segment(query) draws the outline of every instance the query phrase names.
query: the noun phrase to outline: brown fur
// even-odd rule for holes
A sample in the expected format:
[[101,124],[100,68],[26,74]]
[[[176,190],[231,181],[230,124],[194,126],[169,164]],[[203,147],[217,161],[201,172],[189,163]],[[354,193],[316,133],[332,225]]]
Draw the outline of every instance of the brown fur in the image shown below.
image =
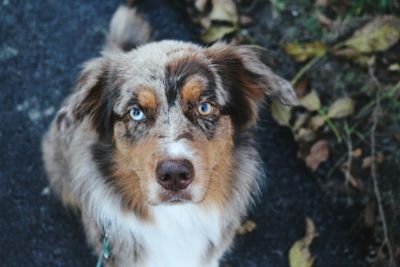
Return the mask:
[[196,101],[204,91],[204,86],[203,82],[200,77],[193,77],[195,78],[190,78],[184,85],[182,88],[181,93],[181,97],[183,102],[186,103],[190,103]]
[[141,107],[152,110],[155,110],[157,107],[157,100],[154,94],[150,88],[144,88],[140,90],[139,89],[138,97],[138,101]]

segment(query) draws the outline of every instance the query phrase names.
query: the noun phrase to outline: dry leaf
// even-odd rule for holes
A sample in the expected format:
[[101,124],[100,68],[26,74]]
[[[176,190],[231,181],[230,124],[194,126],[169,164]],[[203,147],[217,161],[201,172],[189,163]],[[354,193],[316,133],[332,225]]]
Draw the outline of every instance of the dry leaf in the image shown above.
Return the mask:
[[316,116],[313,116],[310,120],[309,124],[312,130],[316,131],[317,130],[325,124],[325,120],[322,116],[318,115],[314,115]]
[[307,110],[312,111],[316,111],[320,109],[321,105],[320,99],[316,91],[314,90],[313,89],[310,93],[299,99],[299,101],[300,105],[306,108]]
[[306,233],[304,238],[294,243],[289,252],[289,261],[290,267],[310,267],[313,265],[314,259],[311,254],[309,248],[312,242],[318,235],[314,224],[312,220],[306,217]]
[[230,22],[233,25],[237,25],[238,21],[238,14],[236,5],[234,1],[232,0],[212,0],[212,9],[210,14],[209,17],[211,20],[218,21]]
[[207,4],[208,0],[195,0],[195,8],[201,12],[204,12]]
[[[369,156],[367,157],[365,157],[362,162],[362,169],[370,168],[372,163],[373,157]],[[383,162],[385,158],[383,153],[382,152],[378,152],[375,157],[376,163],[381,164]]]
[[362,150],[361,148],[357,148],[352,151],[352,156],[355,158],[359,158],[362,154]]
[[356,63],[361,66],[367,66],[375,61],[375,57],[374,55],[366,54],[362,54],[356,50],[351,48],[346,48],[332,52],[337,56],[339,56],[344,57],[355,62]]
[[312,169],[314,171],[318,168],[320,164],[328,159],[329,155],[329,146],[327,141],[325,140],[320,140],[315,143],[312,146],[309,154],[306,158],[306,165]]
[[299,44],[293,43],[287,43],[283,45],[283,48],[286,52],[287,53],[295,58],[295,60],[301,62],[314,57],[320,56],[326,53],[327,49],[326,45],[324,43],[317,41],[312,42]]
[[331,118],[343,118],[350,115],[354,113],[354,101],[349,97],[344,97],[337,99],[330,107],[328,113],[328,117]]
[[276,100],[272,100],[271,105],[271,112],[272,116],[275,120],[279,124],[283,126],[289,126],[289,122],[291,115],[291,110],[292,108],[286,105],[281,104],[280,102]]
[[232,33],[236,31],[238,29],[234,26],[212,26],[206,30],[201,36],[201,40],[208,43],[214,42],[221,39],[222,38],[226,35]]
[[386,50],[396,43],[400,38],[400,18],[393,16],[386,15],[388,16],[381,16],[377,17],[360,29],[353,34],[351,38],[345,41],[344,45],[353,49],[361,53],[368,53]]
[[237,232],[242,235],[252,232],[256,227],[256,223],[254,221],[250,220],[246,220],[246,222],[238,228]]
[[293,128],[292,126],[293,131],[297,131],[300,127],[302,127],[307,120],[309,116],[309,114],[307,113],[303,113],[299,115],[298,115],[294,123]]
[[320,24],[327,27],[332,27],[333,21],[332,19],[331,19],[323,13],[319,11],[317,11],[316,14],[316,16]]
[[254,22],[253,18],[252,18],[249,16],[245,15],[241,15],[239,18],[240,24],[241,25],[245,27],[250,26]]
[[306,128],[300,128],[296,133],[295,131],[294,137],[296,141],[300,141],[307,142],[313,141],[316,137],[316,135],[314,131],[310,129]]
[[371,65],[374,65],[375,61],[376,60],[375,55],[360,55],[352,59],[355,63],[363,67],[367,67]]
[[307,216],[306,221],[306,233],[304,239],[306,245],[309,246],[310,246],[312,242],[318,235],[314,222],[309,218]]
[[395,64],[391,64],[388,68],[389,71],[400,71],[400,64],[398,63],[393,63]]
[[293,87],[294,87],[296,94],[298,97],[299,98],[303,97],[306,93],[309,82],[309,80],[307,76],[303,76],[303,78],[302,78],[298,81],[296,83]]
[[372,157],[370,156],[366,157],[365,157],[362,162],[362,169],[365,169],[370,167],[372,162]]
[[[206,17],[203,17],[200,21],[205,31],[201,36],[201,40],[205,42],[210,43],[217,41],[221,39],[226,35],[234,32],[238,30],[238,21],[239,19],[236,5],[233,0],[212,0],[212,6],[210,14]],[[203,0],[196,2],[196,8],[200,9],[205,8]],[[224,22],[224,25],[213,25],[212,22]]]

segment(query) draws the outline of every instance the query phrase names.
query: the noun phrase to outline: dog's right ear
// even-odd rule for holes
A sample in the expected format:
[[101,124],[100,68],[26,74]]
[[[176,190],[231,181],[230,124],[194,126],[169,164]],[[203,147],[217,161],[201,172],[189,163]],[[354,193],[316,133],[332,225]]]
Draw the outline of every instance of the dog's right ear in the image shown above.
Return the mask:
[[110,95],[108,88],[109,79],[108,62],[103,58],[96,58],[85,63],[83,71],[81,73],[75,88],[76,96],[73,102],[73,114],[76,120],[80,121],[87,117],[89,117],[93,127],[100,136],[100,137],[112,131],[112,124],[113,108]]

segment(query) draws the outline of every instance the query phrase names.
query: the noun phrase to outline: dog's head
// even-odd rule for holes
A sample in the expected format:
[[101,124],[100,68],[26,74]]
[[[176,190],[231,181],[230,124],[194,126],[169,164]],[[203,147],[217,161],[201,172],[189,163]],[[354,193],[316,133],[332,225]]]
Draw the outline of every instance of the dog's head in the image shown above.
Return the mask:
[[99,142],[93,146],[93,157],[103,175],[119,192],[129,208],[140,209],[144,203],[155,205],[163,203],[201,202],[205,199],[218,202],[222,202],[228,199],[233,185],[232,179],[241,179],[235,176],[235,164],[241,164],[233,159],[239,136],[255,124],[259,105],[265,94],[274,97],[287,104],[294,104],[297,99],[289,83],[276,75],[260,61],[258,53],[254,48],[242,46],[235,47],[220,43],[205,49],[189,43],[170,41],[146,44],[127,53],[112,53],[88,63],[82,74],[77,88],[85,94],[80,102],[76,104],[75,113],[78,118],[88,118],[99,137]]

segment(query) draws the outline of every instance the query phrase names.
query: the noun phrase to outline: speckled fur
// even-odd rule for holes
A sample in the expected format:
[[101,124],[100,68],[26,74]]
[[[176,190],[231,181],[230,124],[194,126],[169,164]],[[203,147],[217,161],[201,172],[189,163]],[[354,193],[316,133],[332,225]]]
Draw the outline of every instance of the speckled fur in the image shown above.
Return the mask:
[[[80,211],[88,242],[97,252],[101,252],[101,240],[105,232],[109,237],[112,257],[107,265],[120,267],[131,266],[143,267],[218,266],[221,257],[231,245],[236,231],[258,189],[262,173],[259,155],[253,144],[252,129],[256,122],[258,109],[265,92],[287,104],[295,104],[295,98],[293,90],[289,83],[277,76],[259,60],[256,50],[249,47],[236,47],[219,43],[207,49],[194,44],[176,41],[166,41],[150,43],[126,52],[123,44],[132,33],[126,34],[120,29],[139,28],[140,19],[125,19],[136,14],[131,8],[121,7],[116,13],[111,24],[111,34],[102,57],[94,59],[86,63],[75,90],[63,103],[43,141],[43,156],[51,187],[64,204]],[[178,204],[165,203],[161,197],[164,193],[154,178],[154,167],[157,162],[169,157],[176,158],[185,157],[193,163],[196,175],[194,181],[185,192],[189,198]],[[207,123],[191,113],[188,100],[183,101],[179,91],[189,81],[200,88],[209,88],[218,111]],[[132,122],[126,114],[133,100],[145,92],[145,105],[156,106],[148,108],[148,120],[142,124]],[[140,43],[147,35],[141,32]],[[179,138],[188,134],[191,138]]]

